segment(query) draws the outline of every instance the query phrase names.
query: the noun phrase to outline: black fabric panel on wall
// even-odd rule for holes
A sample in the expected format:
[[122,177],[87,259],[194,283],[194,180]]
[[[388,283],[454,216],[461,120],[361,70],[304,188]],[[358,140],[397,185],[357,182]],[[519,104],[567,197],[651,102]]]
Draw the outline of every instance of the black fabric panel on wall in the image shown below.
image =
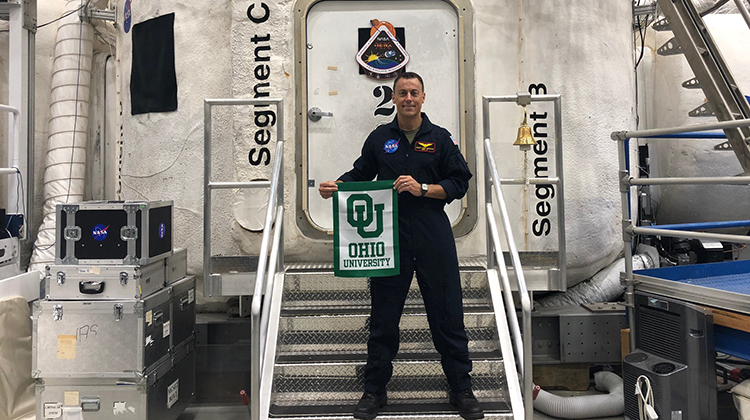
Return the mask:
[[174,26],[175,13],[171,13],[134,25],[132,31],[132,68],[130,84],[131,102],[131,115],[153,112],[168,112],[177,110],[177,85],[175,67]]

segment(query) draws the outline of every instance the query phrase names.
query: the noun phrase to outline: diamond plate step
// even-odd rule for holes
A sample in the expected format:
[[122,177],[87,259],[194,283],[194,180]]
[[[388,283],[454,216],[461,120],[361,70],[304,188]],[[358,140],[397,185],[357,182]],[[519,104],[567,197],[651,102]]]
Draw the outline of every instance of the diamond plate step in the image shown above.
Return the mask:
[[[272,407],[353,405],[362,397],[364,362],[340,362],[338,363],[277,363],[275,367],[273,388]],[[446,402],[448,386],[439,361],[394,361],[393,375],[388,385],[389,404],[440,404]],[[503,362],[499,360],[473,360],[472,388],[479,401],[485,403],[509,401]]]
[[[394,419],[414,420],[421,419],[437,420],[441,419],[460,420],[457,410],[446,401],[442,403],[416,404],[392,404],[389,397],[388,405],[380,409],[377,419]],[[355,405],[314,406],[310,407],[306,406],[284,407],[275,406],[269,417],[280,419],[286,418],[298,420],[307,419],[323,420],[344,419],[351,420]],[[495,419],[512,418],[508,404],[501,402],[480,402],[485,414],[485,418]]]
[[[280,356],[365,354],[369,328],[369,315],[365,314],[347,315],[297,316],[284,316],[280,319],[277,351]],[[469,351],[474,352],[483,352],[487,353],[499,351],[497,331],[493,312],[472,312],[464,314],[464,321],[469,342]],[[435,353],[426,314],[403,314],[400,324],[401,335],[400,344],[400,352],[409,353]]]
[[[331,271],[313,272],[288,272],[286,273],[282,310],[307,309],[314,308],[322,311],[333,308],[340,309],[356,309],[369,308],[370,302],[370,296],[367,278],[336,278]],[[461,270],[461,277],[463,293],[464,308],[486,308],[490,306],[489,290],[485,270]],[[407,298],[405,307],[407,310],[415,308],[423,308],[422,298],[415,278],[413,280]]]

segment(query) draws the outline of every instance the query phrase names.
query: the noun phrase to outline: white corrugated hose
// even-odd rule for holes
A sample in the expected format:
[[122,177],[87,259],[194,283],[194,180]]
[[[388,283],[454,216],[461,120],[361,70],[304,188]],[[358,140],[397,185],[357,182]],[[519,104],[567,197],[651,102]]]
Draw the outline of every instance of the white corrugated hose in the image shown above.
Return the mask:
[[534,409],[555,417],[566,419],[583,419],[597,417],[609,417],[622,415],[624,411],[623,381],[619,376],[611,372],[602,371],[594,374],[597,391],[608,392],[605,394],[564,397],[551,394],[537,387],[538,394],[535,398],[533,403]]
[[44,266],[55,262],[55,209],[57,204],[83,201],[89,107],[89,90],[91,78],[94,33],[90,23],[80,21],[78,10],[86,4],[87,0],[69,0],[57,31],[53,65],[48,146],[43,188],[45,200],[43,208],[43,220],[39,230],[31,260],[30,270],[44,270]]

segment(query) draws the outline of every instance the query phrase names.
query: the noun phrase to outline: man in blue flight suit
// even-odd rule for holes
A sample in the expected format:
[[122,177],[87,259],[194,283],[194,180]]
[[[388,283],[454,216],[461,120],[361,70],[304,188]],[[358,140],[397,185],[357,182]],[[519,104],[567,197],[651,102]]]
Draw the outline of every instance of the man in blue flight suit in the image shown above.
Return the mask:
[[393,188],[399,192],[398,213],[400,256],[400,275],[371,278],[371,313],[366,366],[364,374],[364,393],[354,412],[354,418],[369,420],[377,416],[379,409],[387,404],[386,386],[392,374],[392,362],[399,348],[399,323],[408,291],[415,271],[424,302],[434,344],[441,356],[441,363],[450,388],[449,399],[464,419],[474,420],[484,418],[483,411],[472,392],[470,374],[472,364],[469,358],[468,343],[463,320],[462,292],[455,243],[449,219],[444,211],[445,204],[465,196],[472,175],[455,141],[448,131],[433,124],[421,110],[425,97],[423,80],[417,73],[406,72],[395,78],[393,99],[398,114],[391,123],[378,127],[366,139],[361,155],[353,164],[353,169],[339,177],[338,181],[327,181],[320,184],[319,192],[325,200],[338,190],[337,182],[381,180],[395,180]]

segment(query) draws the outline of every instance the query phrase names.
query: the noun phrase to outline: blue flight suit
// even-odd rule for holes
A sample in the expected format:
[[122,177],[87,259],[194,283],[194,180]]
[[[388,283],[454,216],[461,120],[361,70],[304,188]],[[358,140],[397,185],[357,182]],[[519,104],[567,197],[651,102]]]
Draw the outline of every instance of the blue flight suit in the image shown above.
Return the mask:
[[370,279],[371,301],[370,334],[368,341],[367,362],[364,374],[364,390],[382,394],[392,374],[392,362],[399,348],[399,323],[408,291],[415,271],[423,299],[434,344],[441,357],[441,363],[452,392],[457,392],[471,388],[470,372],[472,368],[463,318],[462,293],[455,242],[449,219],[444,211],[445,204],[464,196],[468,188],[468,182],[472,175],[464,158],[448,131],[431,123],[423,112],[423,122],[412,143],[408,142],[396,119],[374,130],[365,141],[361,155],[353,164],[353,169],[338,178],[342,181],[371,181],[376,175],[378,180],[394,180],[401,175],[411,175],[418,183],[441,184],[448,197],[444,200],[415,196],[408,192],[401,193],[398,198],[398,213],[400,256],[400,275],[388,277],[375,277]]

